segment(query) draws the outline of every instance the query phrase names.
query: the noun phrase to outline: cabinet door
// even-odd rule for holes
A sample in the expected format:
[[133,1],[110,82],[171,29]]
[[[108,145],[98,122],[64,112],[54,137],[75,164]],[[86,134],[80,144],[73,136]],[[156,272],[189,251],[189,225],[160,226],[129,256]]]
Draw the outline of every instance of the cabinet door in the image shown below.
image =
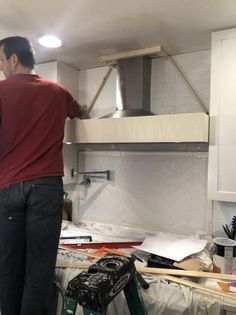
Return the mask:
[[58,62],[54,61],[56,62],[49,62],[35,65],[35,72],[40,76],[48,80],[49,80],[60,83],[59,82],[58,79]]
[[61,62],[53,61],[55,62],[51,62],[39,64],[38,63],[35,67],[35,72],[39,75],[46,79],[59,83],[66,87],[75,98],[78,99],[79,77],[79,71],[76,69],[68,65]]
[[212,33],[212,53],[211,76],[211,91],[210,114],[210,134],[209,157],[208,180],[208,199],[225,201],[236,202],[236,29],[231,29]]
[[78,100],[79,82],[79,71],[76,69],[66,64],[59,62],[58,65],[58,82],[67,88],[74,97],[74,98]]

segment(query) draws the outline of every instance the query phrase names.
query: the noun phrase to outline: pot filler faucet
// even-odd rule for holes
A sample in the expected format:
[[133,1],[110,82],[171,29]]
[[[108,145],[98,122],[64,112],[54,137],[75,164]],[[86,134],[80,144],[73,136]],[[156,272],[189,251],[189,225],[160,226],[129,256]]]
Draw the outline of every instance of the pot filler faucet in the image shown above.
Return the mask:
[[85,187],[89,187],[91,183],[91,179],[98,179],[111,180],[111,172],[110,170],[100,171],[87,171],[78,172],[80,171],[75,171],[74,168],[71,168],[71,176],[72,178],[79,175],[83,175],[83,181],[78,185],[84,185]]

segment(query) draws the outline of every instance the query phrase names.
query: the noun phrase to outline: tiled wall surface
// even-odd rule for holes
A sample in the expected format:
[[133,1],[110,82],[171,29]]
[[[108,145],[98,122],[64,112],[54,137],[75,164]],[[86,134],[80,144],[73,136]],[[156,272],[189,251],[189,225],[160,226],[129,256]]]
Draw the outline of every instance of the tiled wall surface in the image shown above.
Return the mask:
[[[88,190],[84,190],[82,186],[75,186],[72,192],[75,203],[75,209],[74,216],[75,220],[101,220],[112,223],[123,223],[146,227],[196,232],[200,230],[209,232],[213,231],[214,235],[223,235],[222,224],[229,223],[236,210],[236,204],[223,202],[213,202],[213,213],[211,218],[211,202],[206,200],[207,162],[207,154],[201,154],[155,153],[149,155],[144,153],[130,154],[118,152],[114,157],[114,153],[90,152],[92,153],[81,153],[79,161],[79,168],[88,170],[105,169],[109,168],[115,171],[115,182],[94,183]],[[158,114],[193,112],[201,111],[199,106],[167,60],[154,59],[152,67],[152,82],[151,107],[152,111]],[[209,107],[210,81],[210,50],[174,56],[174,58],[207,107]],[[79,101],[84,104],[89,104],[107,70],[107,67],[80,71],[80,88]],[[91,117],[99,117],[114,110],[116,106],[116,75],[114,69],[112,74],[96,104],[92,113]]]
[[[176,71],[169,61],[160,59],[153,59],[152,64],[152,80],[151,107],[153,112],[157,114],[177,113],[196,112],[203,111]],[[173,56],[174,60],[197,93],[208,109],[209,107],[210,79],[210,51],[201,51],[192,53]]]
[[110,169],[113,175],[111,181],[101,180],[93,180],[91,186],[87,188],[79,185],[81,199],[80,202],[80,220],[94,220],[111,223],[122,224],[144,228],[170,230],[181,232],[192,233],[201,231],[208,232],[207,219],[209,215],[208,207],[206,199],[206,179],[207,157],[206,153],[180,153],[176,152],[172,153],[156,152],[152,153],[110,152],[84,152],[79,154],[79,166],[80,170],[103,170]]

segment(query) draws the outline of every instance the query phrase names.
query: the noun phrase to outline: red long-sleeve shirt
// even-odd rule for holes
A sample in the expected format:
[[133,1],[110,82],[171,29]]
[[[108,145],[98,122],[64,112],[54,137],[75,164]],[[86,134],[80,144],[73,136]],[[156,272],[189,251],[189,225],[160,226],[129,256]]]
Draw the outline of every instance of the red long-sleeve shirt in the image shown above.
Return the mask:
[[72,118],[79,116],[79,106],[77,102],[65,88],[53,82],[45,80],[37,75],[27,74],[17,74],[10,78],[0,82],[0,188],[27,180],[48,176],[63,176],[63,170],[62,143],[64,135],[64,128],[66,117]]

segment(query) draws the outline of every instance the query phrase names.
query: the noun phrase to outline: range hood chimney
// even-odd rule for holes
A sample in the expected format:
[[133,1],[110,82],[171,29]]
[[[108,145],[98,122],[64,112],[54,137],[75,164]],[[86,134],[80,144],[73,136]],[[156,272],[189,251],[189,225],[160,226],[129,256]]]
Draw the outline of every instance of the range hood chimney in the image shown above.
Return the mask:
[[113,118],[134,116],[138,116],[153,115],[150,110],[150,104],[151,82],[151,58],[147,56],[142,56],[138,57],[118,60],[117,65],[119,80],[119,84],[122,102],[123,108],[122,110],[117,110],[113,113],[103,116],[103,118]]
[[144,49],[113,55],[102,57],[100,57],[100,61],[104,61],[110,64],[116,64],[117,66],[119,80],[119,84],[123,108],[122,110],[118,110],[100,118],[112,118],[136,116],[142,116],[153,115],[150,110],[151,100],[151,76],[152,60],[150,54],[156,54],[161,52],[161,46],[157,46],[150,49]]

